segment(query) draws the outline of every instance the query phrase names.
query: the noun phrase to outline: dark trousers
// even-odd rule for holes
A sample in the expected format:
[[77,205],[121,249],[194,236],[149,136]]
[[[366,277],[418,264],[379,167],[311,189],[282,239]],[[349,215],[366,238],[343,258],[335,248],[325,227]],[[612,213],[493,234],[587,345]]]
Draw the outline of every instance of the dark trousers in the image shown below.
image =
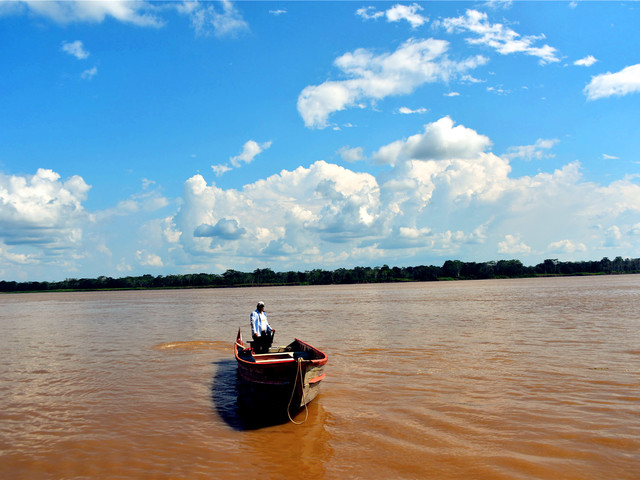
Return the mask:
[[273,331],[264,331],[266,332],[261,332],[261,336],[254,339],[253,344],[253,348],[255,353],[259,354],[264,353],[268,353],[269,349],[273,342]]

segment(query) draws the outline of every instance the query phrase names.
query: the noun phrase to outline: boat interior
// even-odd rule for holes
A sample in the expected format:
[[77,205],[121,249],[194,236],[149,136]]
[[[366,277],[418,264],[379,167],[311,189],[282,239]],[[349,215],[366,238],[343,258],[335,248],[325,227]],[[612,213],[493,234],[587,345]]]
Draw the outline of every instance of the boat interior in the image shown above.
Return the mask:
[[311,352],[302,350],[294,350],[294,345],[290,345],[283,347],[270,347],[268,353],[257,354],[248,349],[239,352],[239,355],[248,359],[252,358],[256,363],[283,362],[293,362],[300,358],[304,360],[310,360],[314,358]]

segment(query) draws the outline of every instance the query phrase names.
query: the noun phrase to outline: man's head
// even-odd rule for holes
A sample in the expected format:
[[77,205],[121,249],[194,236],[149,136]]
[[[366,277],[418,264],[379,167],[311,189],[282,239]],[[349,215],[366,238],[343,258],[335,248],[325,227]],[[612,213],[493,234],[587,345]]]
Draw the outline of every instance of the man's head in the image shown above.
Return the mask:
[[259,301],[257,305],[257,310],[261,311],[264,310],[265,305],[264,302],[260,301]]

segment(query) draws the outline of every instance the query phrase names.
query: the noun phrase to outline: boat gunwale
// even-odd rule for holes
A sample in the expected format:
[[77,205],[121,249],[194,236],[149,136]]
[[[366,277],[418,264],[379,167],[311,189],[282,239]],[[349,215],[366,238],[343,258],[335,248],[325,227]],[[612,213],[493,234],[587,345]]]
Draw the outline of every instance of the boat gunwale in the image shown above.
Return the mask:
[[[234,345],[234,351],[236,359],[239,363],[245,365],[249,368],[256,366],[274,367],[280,365],[285,365],[296,361],[295,359],[289,358],[278,360],[272,360],[260,362],[243,358],[239,355],[240,351],[245,351],[250,352],[251,347],[246,347],[238,342],[240,338],[240,330],[238,331],[239,336]],[[305,365],[318,367],[327,364],[328,359],[327,355],[322,351],[306,342],[305,342],[295,337],[293,344],[296,342],[306,347],[320,356],[320,358],[315,359],[301,360]]]

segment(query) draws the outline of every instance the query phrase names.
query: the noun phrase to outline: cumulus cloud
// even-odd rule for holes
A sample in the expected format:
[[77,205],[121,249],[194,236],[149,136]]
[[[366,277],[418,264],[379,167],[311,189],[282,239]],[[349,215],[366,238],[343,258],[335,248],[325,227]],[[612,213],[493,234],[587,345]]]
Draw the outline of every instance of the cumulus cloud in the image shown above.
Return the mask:
[[227,164],[215,164],[217,165],[212,165],[211,167],[214,172],[215,176],[220,176],[227,172],[232,170],[233,168],[231,167]]
[[211,165],[216,176],[220,176],[234,168],[238,168],[245,164],[251,163],[255,158],[258,155],[270,147],[272,143],[271,141],[259,143],[253,140],[248,140],[243,146],[242,152],[236,156],[230,157],[229,162],[230,163],[224,164]]
[[82,231],[79,225],[88,217],[81,203],[87,199],[87,193],[90,188],[80,176],[74,176],[65,181],[61,181],[60,175],[50,169],[38,169],[35,175],[21,176],[8,176],[0,173],[0,239],[7,245],[32,245],[50,248],[68,248],[79,243],[82,236]]
[[504,157],[512,160],[518,158],[528,161],[533,160],[540,160],[544,158],[551,158],[555,155],[547,152],[551,149],[558,143],[559,139],[538,139],[535,144],[531,145],[509,147]]
[[504,240],[498,243],[498,252],[501,253],[511,255],[523,254],[527,254],[531,252],[531,247],[529,246],[520,239],[519,235],[513,235],[509,234],[505,236]]
[[8,247],[0,242],[0,264],[21,265],[30,265],[39,263],[35,255],[31,254],[19,253],[15,253],[11,251]]
[[188,16],[191,20],[193,28],[197,34],[206,36],[212,34],[218,37],[234,37],[244,32],[249,30],[249,26],[242,16],[241,12],[237,9],[234,3],[228,0],[222,0],[220,3],[221,8],[211,2],[202,2],[196,1],[184,2],[177,7],[179,12]]
[[[157,2],[140,0],[135,1],[125,0],[47,0],[0,0],[0,6],[4,15],[17,15],[26,12],[44,17],[63,25],[82,22],[99,23],[110,17],[121,22],[144,27],[163,27],[166,22],[160,15],[169,8],[189,18],[196,34],[206,36],[212,34],[217,37],[235,37],[249,29],[249,25],[233,2],[229,0],[221,0],[215,3],[202,0],[188,0],[168,5],[161,5]],[[282,15],[287,11],[281,9],[269,11],[274,15]]]
[[319,160],[308,168],[301,167],[293,171],[283,171],[279,174],[246,186],[241,190],[224,190],[206,183],[199,174],[191,178],[185,183],[182,207],[172,220],[180,234],[180,246],[190,255],[206,255],[217,254],[242,256],[249,252],[266,258],[286,252],[299,260],[308,257],[309,261],[316,259],[317,246],[324,242],[341,243],[353,238],[370,235],[375,221],[379,214],[377,184],[371,175],[354,172]]
[[577,243],[567,239],[559,241],[553,242],[548,245],[547,252],[552,253],[568,254],[572,254],[578,252],[584,252],[588,249],[584,243],[578,242]]
[[135,213],[154,212],[159,210],[169,205],[169,200],[164,196],[159,188],[150,189],[154,182],[143,178],[142,185],[144,192],[133,194],[127,198],[118,202],[115,207],[109,208],[95,212],[91,215],[97,222],[103,222],[115,217],[128,216]]
[[622,238],[622,234],[621,230],[618,225],[613,225],[606,230],[605,235],[605,240],[604,245],[607,247],[614,247],[619,246]]
[[640,64],[636,64],[625,68],[618,72],[614,73],[610,72],[592,77],[590,83],[585,87],[584,92],[588,100],[593,100],[615,96],[622,96],[640,92]]
[[630,227],[629,234],[632,235],[637,236],[635,235],[640,235],[640,223],[636,223]]
[[538,40],[545,39],[544,35],[538,35],[522,36],[509,27],[499,23],[490,24],[487,13],[469,9],[463,16],[452,18],[447,18],[438,23],[449,32],[471,32],[477,36],[467,39],[468,43],[474,45],[483,45],[495,49],[499,54],[506,55],[520,53],[538,57],[541,64],[559,62],[556,49],[546,44],[540,47],[535,45]]
[[429,20],[417,12],[423,11],[423,7],[415,3],[411,5],[406,5],[396,4],[385,12],[385,14],[389,22],[397,22],[405,19],[414,28],[421,26]]
[[[216,187],[197,174],[186,182],[179,212],[169,220],[173,251],[192,259],[215,259],[222,268],[255,268],[256,263],[283,269],[322,265],[373,264],[378,259],[387,264],[395,258],[418,263],[427,258],[461,256],[490,259],[505,255],[538,261],[541,254],[560,254],[577,259],[600,254],[602,250],[625,244],[639,244],[637,217],[640,212],[640,186],[635,178],[626,178],[605,186],[585,181],[578,162],[532,176],[512,177],[509,159],[492,154],[490,138],[467,126],[457,125],[449,116],[425,125],[423,131],[380,147],[372,157],[381,164],[382,172],[376,177],[322,161],[290,171],[285,171],[235,190]],[[540,148],[552,145],[543,140],[533,143]],[[352,147],[345,147],[344,154],[351,154]]]
[[384,16],[385,16],[384,11],[380,11],[376,9],[376,8],[372,6],[362,7],[356,11],[356,14],[365,20],[375,20]]
[[388,96],[409,94],[423,84],[441,81],[446,82],[456,76],[486,63],[487,59],[481,56],[472,57],[458,62],[450,60],[446,54],[449,45],[447,41],[432,39],[421,40],[411,39],[404,43],[395,51],[391,53],[375,54],[369,50],[361,48],[338,57],[334,63],[348,79],[344,80],[329,80],[319,85],[311,85],[304,88],[298,98],[297,107],[307,127],[314,128],[325,128],[329,117],[332,113],[356,106],[363,106],[362,102],[374,103]]
[[[148,252],[144,250],[140,250],[136,252],[136,257],[139,261],[140,265],[150,267],[162,267],[164,264],[161,257],[155,254]],[[124,269],[126,270],[126,266]]]
[[195,237],[219,237],[225,240],[236,240],[246,234],[246,229],[241,227],[240,226],[237,220],[233,219],[221,218],[214,226],[205,224],[200,225],[195,229],[194,234]]
[[127,262],[126,258],[121,258],[121,259],[117,266],[116,265],[116,270],[120,273],[128,273],[133,271],[133,267]]
[[356,147],[352,148],[348,146],[345,146],[338,150],[338,152],[342,158],[344,160],[348,162],[354,162],[362,160],[364,158],[363,151],[362,147]]
[[453,120],[447,116],[435,122],[425,125],[424,133],[414,135],[405,140],[399,140],[380,148],[372,157],[380,163],[387,163],[393,165],[400,161],[413,159],[426,160],[436,160],[466,158],[473,158],[488,148],[491,144],[489,138],[461,125],[455,126]]
[[[126,0],[94,0],[90,1],[78,0],[53,0],[49,1],[33,0],[16,0],[16,3],[28,9],[31,13],[43,16],[61,24],[66,24],[76,22],[92,22],[99,23],[110,17],[122,22],[129,23],[140,26],[158,27],[163,25],[162,20],[153,13],[154,8],[152,4],[144,1],[133,2]],[[20,13],[16,8],[15,13]]]
[[409,5],[395,5],[385,12],[388,22],[398,22],[402,20],[406,20],[414,28],[420,27],[430,20],[426,17],[422,16],[419,12],[424,9],[416,3]]
[[90,54],[84,47],[83,42],[78,40],[73,42],[63,42],[62,46],[62,50],[66,53],[75,57],[80,60],[88,58]]
[[[532,176],[513,177],[508,158],[491,153],[491,139],[468,125],[458,125],[448,116],[427,124],[414,135],[380,146],[372,157],[380,163],[378,177],[323,161],[281,172],[238,189],[223,189],[197,175],[186,180],[176,212],[153,219],[141,227],[137,221],[146,208],[151,216],[160,194],[151,181],[144,180],[145,191],[118,204],[116,215],[88,214],[81,207],[89,188],[79,176],[62,181],[56,173],[43,169],[32,177],[0,177],[0,269],[12,264],[25,269],[41,260],[31,249],[18,249],[16,241],[42,249],[76,246],[90,233],[85,227],[88,215],[106,234],[92,239],[91,245],[103,246],[114,271],[130,272],[134,265],[157,268],[212,270],[245,269],[267,266],[279,270],[381,264],[397,260],[417,264],[451,258],[490,260],[502,255],[538,262],[541,254],[562,254],[565,258],[582,259],[626,248],[640,248],[640,180],[633,175],[605,186],[583,179],[579,161]],[[131,252],[124,253],[107,242],[114,221],[119,219],[140,234]],[[345,155],[359,155],[352,147],[344,148]],[[100,254],[101,265],[105,263],[105,253]]]
[[233,166],[237,168],[244,164],[251,163],[257,155],[268,149],[271,145],[270,141],[259,144],[253,140],[249,140],[244,144],[242,152],[238,156],[230,157],[230,162]]
[[393,6],[385,11],[379,11],[373,6],[359,8],[356,12],[357,15],[366,20],[375,20],[385,16],[388,22],[398,22],[404,20],[408,22],[413,29],[423,25],[429,19],[418,13],[424,9],[416,3],[409,5],[405,5],[397,4]]
[[574,65],[578,66],[582,66],[589,67],[596,63],[597,59],[591,55],[589,55],[585,57],[574,62]]

